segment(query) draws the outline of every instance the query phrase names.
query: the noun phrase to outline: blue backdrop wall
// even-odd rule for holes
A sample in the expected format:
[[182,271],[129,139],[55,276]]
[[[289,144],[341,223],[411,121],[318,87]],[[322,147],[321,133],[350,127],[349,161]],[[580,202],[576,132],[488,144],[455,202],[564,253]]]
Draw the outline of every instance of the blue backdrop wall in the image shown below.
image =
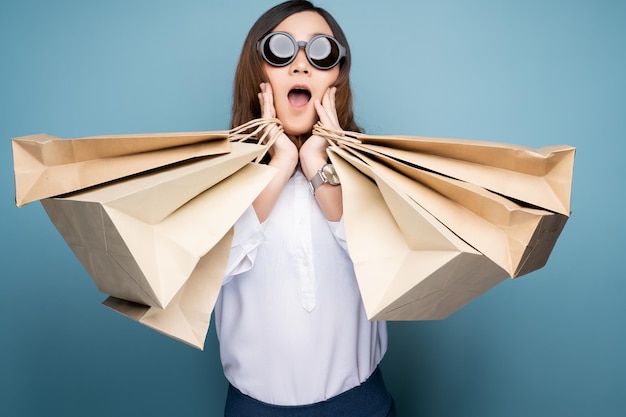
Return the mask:
[[[471,138],[516,143],[536,147],[565,143],[577,147],[572,215],[546,268],[521,278],[507,281],[443,321],[390,323],[390,349],[382,365],[402,416],[556,416],[621,415],[626,408],[626,313],[623,238],[626,233],[623,196],[626,108],[626,2],[605,0],[339,1],[318,1],[335,15],[347,33],[355,54],[353,76],[358,119],[369,133]],[[10,138],[42,132],[64,137],[120,133],[213,130],[228,128],[232,75],[247,28],[275,1],[178,1],[6,0],[0,3],[0,263],[0,416],[218,416],[221,412],[227,385],[221,373],[214,330],[210,331],[204,353],[161,335],[99,305],[105,295],[100,294],[37,203],[15,208]]]

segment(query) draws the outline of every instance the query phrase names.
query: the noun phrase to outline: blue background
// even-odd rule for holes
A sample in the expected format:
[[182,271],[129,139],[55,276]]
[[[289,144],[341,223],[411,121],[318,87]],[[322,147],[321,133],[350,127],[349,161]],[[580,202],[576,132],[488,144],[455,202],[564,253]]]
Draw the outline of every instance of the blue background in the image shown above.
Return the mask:
[[[616,416],[626,411],[626,357],[624,245],[624,167],[626,119],[626,2],[601,0],[411,1],[324,1],[317,2],[331,11],[346,30],[354,52],[353,79],[358,119],[369,133],[471,138],[523,144],[535,147],[564,143],[577,147],[572,214],[546,268],[516,280],[508,280],[443,321],[390,323],[390,349],[382,365],[401,416]],[[226,386],[220,367],[214,330],[210,330],[204,353],[163,336],[99,305],[103,298],[37,203],[15,208],[10,138],[42,132],[67,138],[103,134],[227,129],[229,117],[232,75],[247,29],[275,1],[178,1],[4,0],[0,5],[0,209],[1,226],[0,343],[0,416],[217,416],[222,410]]]

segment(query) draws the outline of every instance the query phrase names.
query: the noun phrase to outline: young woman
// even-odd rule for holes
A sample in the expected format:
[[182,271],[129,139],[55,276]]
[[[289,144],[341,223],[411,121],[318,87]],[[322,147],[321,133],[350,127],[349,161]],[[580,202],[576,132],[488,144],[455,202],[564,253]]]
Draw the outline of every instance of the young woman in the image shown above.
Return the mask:
[[224,372],[230,384],[225,410],[225,416],[382,416],[395,416],[392,398],[387,391],[378,367],[387,347],[386,323],[367,320],[343,233],[341,188],[326,155],[327,142],[311,133],[317,120],[335,129],[360,130],[354,119],[350,81],[350,50],[344,33],[330,14],[306,1],[295,0],[277,5],[261,16],[251,29],[244,44],[235,77],[232,125],[236,126],[258,117],[279,119],[284,130],[269,152],[269,164],[277,169],[277,174],[235,226],[235,234],[225,280],[215,310],[215,318]]

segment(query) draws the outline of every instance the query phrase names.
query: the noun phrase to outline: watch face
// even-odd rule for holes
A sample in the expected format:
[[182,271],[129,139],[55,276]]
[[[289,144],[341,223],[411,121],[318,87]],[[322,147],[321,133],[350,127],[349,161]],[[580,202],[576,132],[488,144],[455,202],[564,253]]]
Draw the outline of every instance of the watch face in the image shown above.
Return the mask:
[[339,185],[340,183],[339,177],[338,177],[334,167],[332,164],[327,164],[323,166],[322,171],[327,180],[328,183],[332,185]]

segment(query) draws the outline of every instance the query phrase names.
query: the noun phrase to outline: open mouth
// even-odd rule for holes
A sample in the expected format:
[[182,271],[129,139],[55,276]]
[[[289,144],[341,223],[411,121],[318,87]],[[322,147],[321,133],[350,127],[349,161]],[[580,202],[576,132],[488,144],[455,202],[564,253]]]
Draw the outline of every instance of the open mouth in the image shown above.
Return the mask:
[[288,100],[291,105],[295,107],[301,107],[307,105],[310,100],[312,96],[311,93],[308,89],[302,87],[298,87],[290,90],[288,94]]

